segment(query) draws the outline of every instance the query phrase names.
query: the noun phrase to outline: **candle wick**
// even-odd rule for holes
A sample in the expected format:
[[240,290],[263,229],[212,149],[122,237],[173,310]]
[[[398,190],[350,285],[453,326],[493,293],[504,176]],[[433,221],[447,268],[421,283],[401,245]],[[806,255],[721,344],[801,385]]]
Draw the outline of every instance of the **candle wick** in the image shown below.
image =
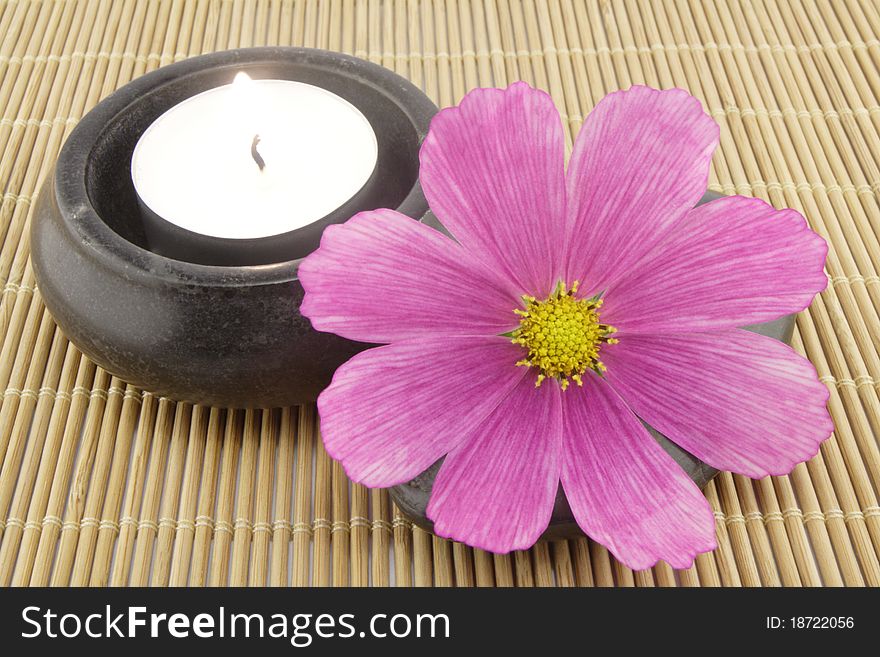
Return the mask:
[[255,134],[252,141],[251,150],[251,155],[255,162],[258,166],[261,171],[265,168],[266,164],[263,158],[257,150],[257,146],[260,141],[260,136],[257,134]]

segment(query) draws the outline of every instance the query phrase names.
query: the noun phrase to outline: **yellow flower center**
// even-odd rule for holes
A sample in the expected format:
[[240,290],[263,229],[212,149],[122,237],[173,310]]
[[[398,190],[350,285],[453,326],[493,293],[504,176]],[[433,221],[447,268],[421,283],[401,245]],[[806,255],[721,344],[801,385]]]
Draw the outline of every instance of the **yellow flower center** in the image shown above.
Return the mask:
[[602,302],[599,298],[575,298],[579,282],[575,281],[569,290],[561,281],[547,299],[540,300],[526,295],[522,297],[526,305],[525,309],[516,309],[512,311],[520,317],[520,325],[510,335],[514,344],[522,345],[528,354],[515,365],[536,368],[539,372],[536,382],[536,388],[548,377],[556,378],[564,391],[573,379],[579,386],[583,385],[581,376],[588,368],[600,373],[606,369],[599,359],[599,351],[602,343],[614,344],[617,340],[609,337],[616,329],[599,321],[599,312]]

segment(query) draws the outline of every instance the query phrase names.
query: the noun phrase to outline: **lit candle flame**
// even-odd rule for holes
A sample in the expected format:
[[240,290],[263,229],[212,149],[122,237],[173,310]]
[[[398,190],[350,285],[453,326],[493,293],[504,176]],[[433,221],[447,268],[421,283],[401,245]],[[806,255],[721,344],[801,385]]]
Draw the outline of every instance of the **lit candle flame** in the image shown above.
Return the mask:
[[251,77],[245,71],[240,71],[234,76],[233,87],[239,100],[238,107],[242,123],[252,129],[247,130],[250,140],[250,155],[262,173],[267,164],[257,148],[261,140],[259,132],[252,127],[257,122],[253,119],[257,113],[258,106],[255,100],[255,86]]
[[236,74],[234,78],[233,83],[238,89],[242,89],[248,86],[248,83],[252,82],[252,78],[244,71],[241,71]]

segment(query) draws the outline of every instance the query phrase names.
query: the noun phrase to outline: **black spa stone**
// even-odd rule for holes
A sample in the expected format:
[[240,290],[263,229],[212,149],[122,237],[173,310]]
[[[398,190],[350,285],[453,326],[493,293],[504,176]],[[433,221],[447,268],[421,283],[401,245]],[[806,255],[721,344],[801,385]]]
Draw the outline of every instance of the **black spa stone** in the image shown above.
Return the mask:
[[[324,226],[345,221],[357,211],[388,206],[419,220],[428,209],[418,181],[418,149],[437,108],[420,90],[393,72],[363,60],[333,52],[299,48],[256,48],[226,51],[189,59],[151,72],[116,91],[87,114],[73,130],[38,197],[31,230],[33,265],[43,300],[60,327],[76,346],[103,368],[138,387],[177,400],[226,407],[276,407],[312,401],[329,382],[335,368],[366,346],[315,330],[298,311],[303,291],[297,279],[298,262],[318,245]],[[131,156],[138,139],[157,117],[186,98],[231,81],[237,71],[246,71],[251,77],[294,80],[324,87],[354,104],[372,124],[378,140],[378,161],[373,177],[350,202],[318,222],[261,246],[257,260],[249,261],[247,244],[217,260],[217,243],[201,252],[197,240],[175,250],[175,239],[186,241],[194,236],[181,234],[151,245],[130,175]]]
[[[435,478],[442,464],[442,458],[412,481],[390,488],[390,496],[404,514],[417,525],[428,531],[432,531],[432,522],[427,518],[426,510]],[[718,471],[675,444],[656,430],[646,424],[648,430],[661,446],[682,468],[701,489],[717,475]],[[559,486],[549,525],[541,539],[550,540],[579,536],[583,535],[574,518],[561,486]],[[788,315],[773,321],[743,328],[777,339],[788,344],[791,340],[795,324],[795,315]],[[708,191],[698,205],[720,197],[721,195]],[[429,222],[438,227],[434,218],[429,216]],[[688,385],[683,380],[680,385]]]

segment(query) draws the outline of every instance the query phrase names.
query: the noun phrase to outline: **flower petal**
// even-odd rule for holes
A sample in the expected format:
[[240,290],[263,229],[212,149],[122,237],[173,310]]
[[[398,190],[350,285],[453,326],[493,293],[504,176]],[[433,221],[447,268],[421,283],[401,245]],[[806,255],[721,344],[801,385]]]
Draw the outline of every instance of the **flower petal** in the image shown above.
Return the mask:
[[324,231],[320,247],[299,265],[298,276],[306,292],[300,310],[317,330],[331,332],[353,340],[384,342],[443,334],[473,335],[478,334],[496,335],[509,331],[518,324],[513,309],[522,306],[519,296],[476,261],[459,245],[435,230],[392,210],[376,210],[358,214],[344,224],[330,226]]
[[636,571],[651,567],[661,558],[675,568],[689,568],[696,554],[715,549],[715,523],[711,507],[696,485],[651,436],[615,391],[592,371],[583,377],[583,388],[572,386],[562,395],[563,429],[562,485],[575,518],[585,533],[608,548],[623,563]]
[[445,109],[435,116],[420,152],[420,180],[430,206],[440,221],[461,244],[518,284],[520,291],[542,298],[551,292],[559,272],[557,254],[565,236],[564,141],[559,114],[550,96],[519,81],[506,89],[476,89],[467,94],[458,106]]
[[733,328],[766,321],[803,310],[828,282],[823,270],[828,244],[809,228],[801,215],[792,210],[777,210],[760,199],[734,196],[719,199],[691,210],[663,243],[607,291],[601,318],[622,332],[699,331],[720,328]]
[[440,536],[464,542],[472,546],[498,553],[531,547],[548,526],[559,482],[561,427],[560,387],[551,380],[535,389],[535,376],[531,374],[524,376],[504,401],[447,456],[436,478],[426,513],[434,523],[434,532]]
[[733,329],[706,333],[654,335],[642,334],[622,334],[619,344],[604,346],[602,353],[607,379],[637,415],[672,441],[710,465],[756,478],[786,474],[797,464],[815,455],[821,442],[830,436],[833,426],[825,406],[830,393],[819,380],[812,364],[781,342],[743,330]]
[[567,281],[580,280],[584,293],[590,295],[605,289],[639,260],[698,202],[706,188],[711,157],[719,138],[719,126],[703,111],[699,101],[681,89],[659,90],[634,85],[630,90],[614,92],[605,97],[587,117],[576,140],[567,177],[569,227]]
[[515,365],[522,352],[505,337],[446,337],[441,339],[401,342],[368,350],[355,356],[336,371],[332,383],[319,397],[318,404],[324,445],[329,455],[340,461],[351,480],[373,487],[386,487],[407,481],[419,474],[455,446],[500,403],[524,376],[525,370]]

